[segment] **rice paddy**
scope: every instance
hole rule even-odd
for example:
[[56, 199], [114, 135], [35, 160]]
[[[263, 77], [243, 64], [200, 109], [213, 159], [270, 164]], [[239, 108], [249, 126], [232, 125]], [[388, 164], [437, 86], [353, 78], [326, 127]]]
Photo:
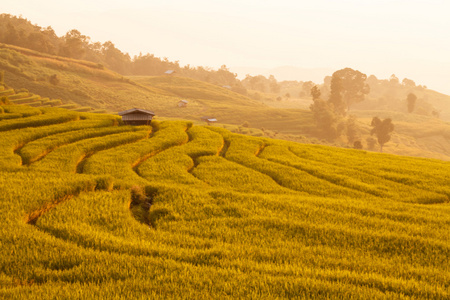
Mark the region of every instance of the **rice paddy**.
[[197, 126], [187, 121], [152, 121], [151, 126], [123, 126], [118, 116], [69, 111], [62, 109], [5, 105], [0, 114], [0, 298], [23, 299], [42, 298], [63, 299], [110, 298], [168, 299], [300, 298], [305, 299], [448, 299], [450, 295], [450, 204], [450, 162], [421, 159], [239, 135], [214, 126]]

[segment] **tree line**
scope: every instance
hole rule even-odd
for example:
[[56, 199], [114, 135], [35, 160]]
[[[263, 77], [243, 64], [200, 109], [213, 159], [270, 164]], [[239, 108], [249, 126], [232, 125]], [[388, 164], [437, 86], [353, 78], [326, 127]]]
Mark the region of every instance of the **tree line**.
[[[327, 101], [323, 99], [321, 89], [316, 85], [311, 88], [310, 93], [313, 99], [313, 103], [310, 107], [318, 130], [320, 135], [329, 140], [334, 140], [342, 135], [346, 135], [347, 141], [352, 146], [357, 149], [363, 149], [361, 138], [361, 129], [357, 123], [356, 117], [348, 114], [351, 106], [363, 101], [370, 91], [370, 87], [366, 82], [367, 76], [359, 71], [348, 68], [344, 68], [333, 73], [330, 82], [330, 90]], [[394, 125], [389, 118], [382, 120], [378, 117], [374, 117], [371, 123], [372, 129], [370, 134], [376, 136], [376, 140], [372, 137], [366, 138], [368, 148], [373, 150], [377, 141], [380, 147], [382, 153], [383, 145], [389, 141], [391, 137], [391, 133], [394, 129]]]
[[233, 90], [242, 94], [247, 93], [245, 89], [235, 73], [230, 72], [226, 65], [216, 70], [206, 67], [192, 67], [188, 65], [183, 67], [180, 66], [178, 61], [171, 62], [166, 58], [159, 58], [149, 53], [136, 55], [132, 57], [127, 53], [123, 52], [119, 49], [110, 41], [102, 43], [92, 41], [91, 38], [74, 29], [67, 32], [64, 36], [58, 37], [51, 26], [44, 28], [33, 24], [27, 19], [6, 14], [0, 14], [0, 42], [30, 49], [52, 55], [56, 55], [70, 58], [86, 60], [100, 64], [110, 69], [123, 75], [137, 75], [150, 76], [163, 75], [167, 70], [171, 70], [183, 76], [219, 85], [226, 86]]

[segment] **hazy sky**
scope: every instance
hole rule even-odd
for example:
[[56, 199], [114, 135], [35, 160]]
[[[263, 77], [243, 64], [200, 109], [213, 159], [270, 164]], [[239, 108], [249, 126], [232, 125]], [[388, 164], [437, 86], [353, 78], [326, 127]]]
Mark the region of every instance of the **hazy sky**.
[[130, 0], [126, 1], [108, 0], [38, 0], [1, 0], [2, 13], [21, 15], [41, 27], [52, 26], [59, 36], [64, 35], [69, 29], [77, 29], [95, 41], [104, 42], [110, 40], [121, 50], [133, 56], [142, 52], [179, 61], [183, 65], [219, 67], [224, 64], [230, 67], [255, 67], [272, 68], [286, 65], [307, 68], [331, 68], [335, 70], [347, 67], [357, 69], [368, 75], [373, 74], [380, 78], [387, 78], [394, 73], [401, 79], [407, 77], [436, 90], [450, 94], [450, 1], [446, 0], [225, 0]]

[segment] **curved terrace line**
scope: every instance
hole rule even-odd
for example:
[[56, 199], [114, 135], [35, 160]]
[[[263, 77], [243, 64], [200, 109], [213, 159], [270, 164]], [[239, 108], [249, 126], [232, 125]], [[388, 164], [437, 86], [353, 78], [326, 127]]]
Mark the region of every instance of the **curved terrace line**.
[[[403, 186], [409, 188], [411, 188], [411, 186], [401, 182], [395, 181], [395, 180], [377, 175], [369, 171], [363, 169], [357, 168], [350, 168], [353, 170], [378, 178], [389, 181], [395, 184]], [[424, 203], [417, 202], [417, 204], [439, 204], [446, 203], [450, 202], [450, 196], [446, 194], [441, 192], [424, 189], [419, 188], [414, 186], [415, 189], [427, 192], [433, 192], [440, 195], [446, 196], [449, 200], [447, 202], [443, 201], [436, 202]], [[296, 167], [290, 166], [290, 167], [298, 169], [318, 178], [329, 182], [333, 184], [335, 184], [325, 178], [318, 177], [318, 176], [313, 174], [309, 171], [302, 168], [300, 169]], [[367, 191], [363, 191], [349, 187], [348, 188], [368, 194], [379, 197], [382, 197], [379, 195], [374, 194], [376, 193], [371, 193]], [[303, 158], [294, 152], [288, 147], [287, 149], [298, 158], [303, 159]], [[327, 164], [321, 161], [313, 160], [315, 162]], [[333, 164], [328, 164], [333, 166], [340, 167]], [[268, 160], [275, 163], [279, 163], [270, 160]], [[279, 164], [285, 165], [281, 163], [280, 162]]]
[[[172, 145], [166, 148], [162, 148], [147, 154], [140, 158], [138, 160], [131, 164], [132, 169], [138, 176], [143, 177], [139, 174], [138, 170], [139, 166], [147, 160], [156, 155], [173, 148], [176, 147], [182, 146], [190, 142], [190, 138], [188, 133], [187, 135], [187, 130], [189, 130], [190, 126], [187, 126], [186, 130], [185, 128], [186, 136], [187, 136], [185, 142], [184, 140], [182, 144], [176, 145]], [[150, 138], [154, 136], [152, 134]]]

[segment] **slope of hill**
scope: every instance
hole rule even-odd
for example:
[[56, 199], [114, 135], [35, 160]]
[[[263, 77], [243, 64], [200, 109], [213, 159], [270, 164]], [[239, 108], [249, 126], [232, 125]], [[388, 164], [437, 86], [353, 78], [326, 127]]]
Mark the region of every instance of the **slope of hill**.
[[365, 101], [355, 104], [352, 108], [362, 110], [382, 110], [408, 113], [408, 109], [407, 98], [408, 94], [412, 93], [417, 97], [412, 114], [427, 116], [433, 116], [433, 112], [438, 115], [440, 119], [450, 122], [450, 96], [426, 88], [420, 85], [417, 86], [412, 80], [405, 79], [403, 81], [410, 84], [400, 83], [398, 79], [394, 80], [380, 80], [370, 76], [366, 81], [370, 87], [370, 92]]
[[[19, 92], [25, 88], [32, 93], [61, 102], [68, 108], [75, 104], [82, 110], [88, 106], [98, 110], [118, 111], [136, 107], [152, 110], [160, 117], [177, 118], [198, 121], [204, 116], [214, 117], [222, 124], [231, 124], [237, 126], [245, 124], [261, 135], [299, 141], [310, 140], [318, 136], [313, 119], [308, 107], [308, 99], [298, 103], [294, 100], [270, 103], [253, 100], [222, 87], [192, 79], [174, 76], [138, 77], [125, 77], [104, 68], [100, 65], [89, 62], [53, 56], [13, 46], [2, 44], [0, 48], [0, 69], [5, 72], [5, 83]], [[449, 151], [448, 124], [431, 118], [427, 121], [400, 121], [404, 119], [402, 114], [397, 113], [393, 123], [399, 125], [392, 141], [386, 145], [385, 152], [450, 160]], [[388, 111], [376, 111], [372, 109], [354, 113], [362, 117], [363, 139], [369, 136], [370, 129], [368, 125], [372, 116], [393, 115]], [[177, 107], [177, 103], [183, 99], [188, 100], [189, 104], [184, 108]], [[441, 99], [442, 105], [446, 103], [446, 97], [430, 97], [429, 100]], [[423, 128], [429, 128], [430, 136], [421, 135]], [[423, 95], [417, 96], [422, 97], [429, 95], [429, 90]], [[326, 143], [321, 140], [316, 143]]]
[[0, 44], [3, 43], [38, 51], [47, 55], [59, 55], [66, 58], [81, 59], [88, 61], [92, 63], [104, 65], [110, 69], [123, 75], [143, 75], [152, 76], [161, 75], [168, 70], [174, 71], [182, 76], [205, 81], [220, 85], [228, 85], [241, 92], [245, 91], [237, 77], [224, 66], [216, 70], [206, 67], [192, 67], [188, 65], [183, 67], [180, 66], [178, 61], [170, 61], [166, 58], [161, 58], [149, 53], [145, 54], [141, 53], [137, 56], [132, 57], [127, 53], [123, 52], [119, 49], [110, 41], [102, 43], [98, 41], [93, 40], [76, 29], [69, 30], [64, 36], [58, 37], [51, 26], [43, 28], [20, 16], [15, 16], [8, 14], [0, 13]]
[[157, 109], [172, 98], [161, 90], [154, 90], [137, 86], [120, 75], [107, 69], [100, 65], [89, 62], [48, 55], [26, 49], [3, 44], [0, 48], [0, 66], [5, 72], [5, 83], [16, 89], [25, 88], [30, 91], [45, 97], [65, 99], [63, 101], [71, 101], [81, 105], [107, 109], [111, 111], [117, 111], [132, 106], [136, 106]]
[[[57, 98], [76, 103], [82, 106], [118, 111], [133, 107], [138, 107], [155, 111], [158, 116], [200, 120], [201, 116], [210, 115], [216, 117], [222, 123], [239, 125], [246, 121], [254, 128], [262, 128], [288, 133], [298, 133], [311, 128], [311, 118], [308, 113], [303, 110], [292, 110], [274, 109], [251, 99], [218, 86], [188, 78], [166, 76], [162, 77], [135, 77], [125, 78], [120, 75], [93, 63], [44, 54], [26, 49], [3, 44], [0, 48], [0, 66], [5, 72], [5, 82], [13, 88], [18, 89], [24, 88], [43, 97]], [[177, 103], [182, 99], [194, 100], [185, 108], [181, 109], [177, 108]], [[49, 81], [56, 76], [57, 82], [53, 84]], [[304, 119], [306, 122], [297, 122]]]
[[435, 160], [419, 159], [244, 136], [213, 126], [196, 126], [186, 121], [154, 121], [151, 126], [119, 126], [118, 116], [75, 112], [53, 108], [34, 108], [23, 106], [1, 106], [0, 141], [0, 298], [203, 298], [229, 299], [244, 298], [344, 298], [365, 299], [408, 298], [446, 299], [450, 296], [448, 287], [450, 244], [450, 194], [449, 163]]
[[392, 135], [391, 141], [386, 144], [385, 152], [393, 154], [422, 157], [435, 158], [450, 161], [450, 123], [431, 117], [405, 113], [379, 110], [375, 110], [363, 111], [355, 110], [350, 113], [357, 115], [362, 125], [363, 130], [368, 137], [371, 129], [370, 123], [374, 115], [383, 119], [390, 118], [395, 121], [395, 130]]
[[[291, 110], [273, 108], [254, 100], [233, 92], [226, 88], [220, 87], [207, 83], [187, 78], [166, 76], [164, 77], [154, 77], [143, 76], [139, 77], [129, 77], [134, 81], [146, 87], [160, 89], [175, 94], [183, 99], [190, 99], [195, 106], [200, 105], [201, 109], [201, 115], [212, 116], [216, 117], [221, 123], [240, 125], [244, 122], [248, 122], [251, 127], [275, 130], [287, 134], [300, 134], [313, 132], [312, 118], [309, 112], [301, 109], [289, 109]], [[189, 112], [191, 104], [187, 107], [185, 116], [189, 116], [193, 119], [199, 119]]]

